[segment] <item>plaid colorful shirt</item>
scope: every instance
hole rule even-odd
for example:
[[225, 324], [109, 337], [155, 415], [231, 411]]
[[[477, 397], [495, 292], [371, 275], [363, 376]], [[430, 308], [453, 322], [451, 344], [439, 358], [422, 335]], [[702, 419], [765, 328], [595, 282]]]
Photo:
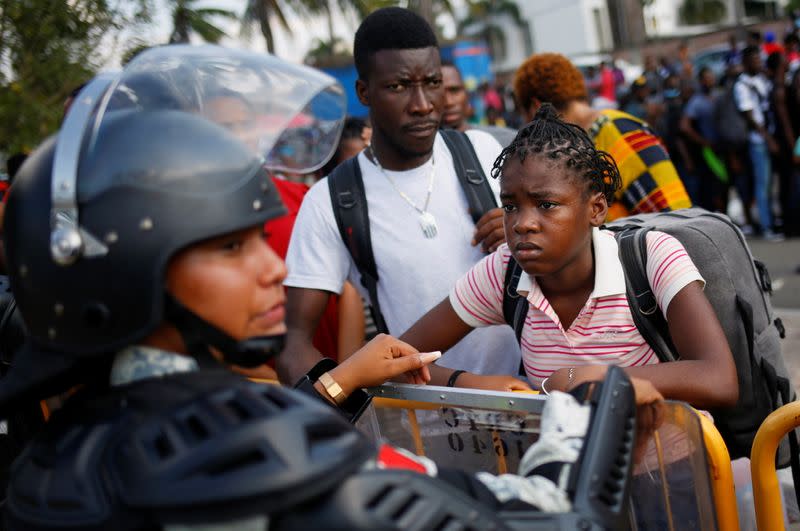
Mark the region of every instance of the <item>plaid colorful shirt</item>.
[[650, 128], [646, 123], [631, 115], [617, 110], [608, 109], [604, 110], [588, 131], [598, 149], [608, 152], [614, 159], [619, 169], [622, 180], [622, 187], [617, 193], [615, 202], [609, 209], [608, 220], [639, 213], [668, 211], [691, 207], [691, 201], [662, 141]]

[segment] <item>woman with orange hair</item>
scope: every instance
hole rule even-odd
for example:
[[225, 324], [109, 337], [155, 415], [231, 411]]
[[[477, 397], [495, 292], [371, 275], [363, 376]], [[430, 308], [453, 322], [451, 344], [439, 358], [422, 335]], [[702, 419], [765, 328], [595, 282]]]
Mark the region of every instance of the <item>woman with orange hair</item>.
[[618, 166], [622, 177], [622, 187], [617, 193], [616, 200], [607, 213], [609, 220], [637, 213], [667, 211], [691, 207], [691, 202], [678, 174], [662, 141], [645, 122], [629, 114], [613, 109], [598, 110], [590, 106], [583, 75], [565, 56], [553, 53], [544, 53], [531, 55], [517, 70], [514, 82], [514, 89], [517, 100], [526, 119], [530, 121], [543, 103], [551, 103], [557, 110], [564, 121], [578, 125], [587, 131], [598, 149], [610, 153]]

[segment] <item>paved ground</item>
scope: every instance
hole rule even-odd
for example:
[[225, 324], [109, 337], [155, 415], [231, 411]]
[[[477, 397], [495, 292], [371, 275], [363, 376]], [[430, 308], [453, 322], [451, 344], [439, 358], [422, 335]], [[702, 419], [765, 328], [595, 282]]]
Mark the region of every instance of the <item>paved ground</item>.
[[800, 310], [795, 309], [791, 310], [787, 309], [781, 309], [775, 312], [782, 320], [786, 329], [786, 337], [783, 341], [782, 350], [787, 367], [791, 374], [795, 389], [800, 390]]
[[789, 308], [800, 309], [800, 274], [797, 274], [797, 269], [800, 265], [800, 238], [794, 238], [778, 243], [768, 243], [757, 239], [753, 239], [749, 241], [754, 257], [767, 265], [773, 282], [773, 292], [772, 303], [775, 308]]
[[782, 350], [788, 369], [792, 375], [795, 388], [800, 390], [800, 275], [796, 272], [800, 264], [800, 238], [793, 238], [780, 243], [769, 243], [756, 239], [750, 240], [750, 246], [755, 258], [765, 262], [771, 275], [773, 286], [772, 302], [777, 314], [782, 320], [786, 329], [786, 337], [783, 341]]

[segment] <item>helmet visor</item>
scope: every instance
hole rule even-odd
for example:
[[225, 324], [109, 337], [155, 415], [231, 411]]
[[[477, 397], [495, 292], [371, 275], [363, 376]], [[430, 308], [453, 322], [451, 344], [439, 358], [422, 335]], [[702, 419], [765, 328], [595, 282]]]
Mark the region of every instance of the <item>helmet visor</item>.
[[180, 45], [153, 48], [142, 53], [129, 63], [105, 98], [99, 109], [98, 124], [114, 110], [139, 110], [143, 111], [176, 110], [198, 115], [229, 130], [263, 160], [270, 170], [301, 174], [313, 172], [325, 164], [337, 147], [346, 111], [346, 99], [343, 89], [335, 79], [312, 68], [288, 63], [267, 54], [228, 49], [215, 46], [189, 46]]

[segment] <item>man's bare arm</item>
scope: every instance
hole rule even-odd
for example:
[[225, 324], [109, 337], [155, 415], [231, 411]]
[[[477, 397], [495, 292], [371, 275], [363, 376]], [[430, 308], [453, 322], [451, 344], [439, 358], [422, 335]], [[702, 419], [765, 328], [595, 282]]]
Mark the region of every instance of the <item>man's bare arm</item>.
[[326, 307], [330, 293], [322, 290], [288, 287], [287, 292], [286, 314], [287, 332], [285, 348], [278, 358], [276, 365], [279, 379], [283, 384], [292, 385], [312, 368], [322, 357], [321, 353], [312, 345], [312, 339]]

